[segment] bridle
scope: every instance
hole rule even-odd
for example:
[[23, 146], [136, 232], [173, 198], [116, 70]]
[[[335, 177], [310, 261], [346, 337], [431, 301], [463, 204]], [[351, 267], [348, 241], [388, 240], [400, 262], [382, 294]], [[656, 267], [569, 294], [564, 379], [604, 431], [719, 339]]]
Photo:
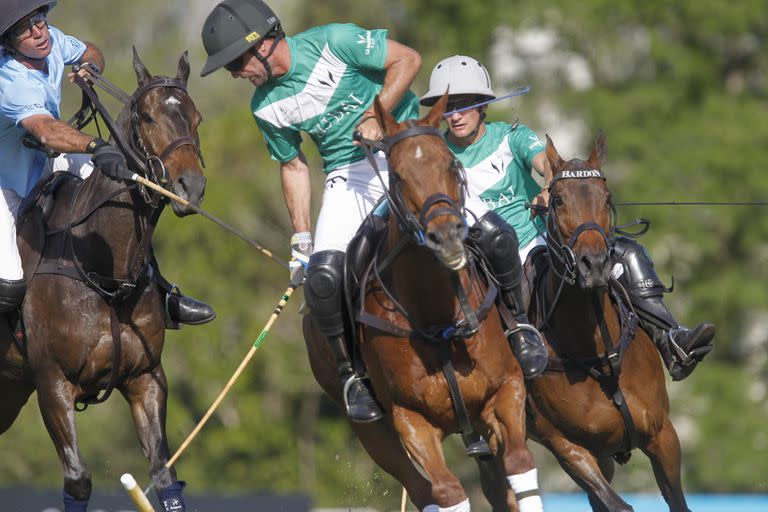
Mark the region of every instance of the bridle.
[[[372, 148], [383, 150], [389, 162], [393, 147], [401, 141], [412, 137], [425, 135], [437, 137], [442, 140], [442, 135], [438, 129], [431, 126], [414, 125], [380, 142], [358, 139], [362, 141], [368, 159], [381, 182], [392, 213], [395, 215], [402, 231], [412, 236], [418, 245], [426, 245], [425, 233], [430, 222], [440, 216], [454, 216], [460, 219], [464, 225], [466, 234], [467, 226], [465, 216], [465, 202], [467, 183], [463, 164], [453, 155], [450, 166], [450, 171], [454, 173], [457, 179], [459, 191], [459, 199], [455, 200], [443, 193], [437, 193], [429, 195], [422, 204], [418, 214], [411, 211], [406, 205], [400, 186], [403, 180], [400, 174], [390, 165], [389, 170], [389, 186], [386, 186], [373, 156]], [[430, 212], [435, 205], [444, 205], [436, 208]]]
[[[130, 112], [130, 128], [127, 142], [122, 131], [101, 102], [91, 84], [78, 74], [79, 66], [73, 66], [75, 83], [83, 90], [83, 105], [70, 121], [70, 125], [77, 121], [77, 129], [84, 127], [91, 119], [95, 119], [95, 112], [99, 112], [116, 144], [126, 157], [129, 167], [146, 178], [167, 188], [169, 181], [165, 163], [176, 150], [184, 146], [192, 146], [203, 168], [205, 165], [198, 138], [187, 134], [170, 142], [159, 154], [152, 154], [140, 133], [139, 127], [141, 123], [153, 123], [153, 118], [146, 112], [139, 109], [139, 103], [146, 93], [155, 88], [169, 88], [178, 89], [188, 95], [186, 82], [177, 78], [156, 77], [138, 88], [133, 94], [129, 95], [112, 82], [106, 79], [94, 68], [87, 64], [81, 64], [80, 67], [86, 66], [90, 75], [89, 80], [128, 107]], [[89, 108], [93, 111], [89, 116], [86, 112]]]
[[[560, 231], [555, 202], [551, 196], [547, 213], [546, 234], [547, 248], [551, 258], [560, 262], [560, 270], [553, 264], [553, 270], [560, 279], [570, 285], [575, 284], [578, 271], [576, 257], [573, 249], [579, 237], [587, 231], [594, 231], [599, 233], [608, 251], [612, 251], [617, 214], [613, 198], [609, 195], [610, 216], [608, 232], [601, 225], [591, 221], [580, 224], [573, 232], [567, 241], [564, 240]], [[547, 187], [550, 193], [556, 182], [565, 179], [589, 179], [598, 178], [606, 181], [605, 175], [599, 169], [566, 169], [555, 174]]]
[[[497, 294], [497, 289], [491, 283], [477, 311], [471, 307], [467, 293], [457, 272], [450, 272], [452, 285], [460, 306], [464, 319], [447, 326], [418, 327], [409, 314], [385, 285], [380, 272], [394, 260], [408, 243], [414, 243], [426, 247], [425, 232], [429, 223], [438, 216], [451, 215], [459, 217], [467, 230], [464, 208], [467, 187], [465, 172], [461, 163], [454, 155], [449, 169], [456, 174], [460, 196], [457, 201], [443, 193], [432, 194], [426, 198], [417, 215], [406, 206], [399, 184], [404, 180], [394, 168], [389, 164], [389, 188], [384, 181], [373, 154], [373, 149], [384, 151], [389, 163], [392, 148], [406, 138], [424, 135], [437, 137], [442, 141], [442, 134], [432, 126], [415, 125], [411, 124], [408, 128], [380, 142], [365, 139], [356, 134], [355, 139], [361, 142], [365, 150], [369, 162], [381, 181], [390, 210], [397, 220], [401, 231], [409, 236], [404, 236], [380, 264], [377, 255], [367, 272], [372, 271], [380, 284], [382, 291], [411, 325], [412, 329], [404, 329], [387, 320], [380, 319], [369, 314], [362, 307], [357, 319], [364, 323], [405, 338], [416, 336], [427, 341], [438, 342], [455, 339], [468, 338], [476, 333], [491, 307]], [[365, 276], [361, 281], [363, 287], [368, 280]], [[437, 207], [430, 213], [433, 206], [442, 204], [446, 205]], [[474, 282], [475, 278], [471, 277], [469, 282]], [[364, 287], [360, 293], [365, 293]], [[470, 265], [471, 273], [474, 268]]]
[[[139, 128], [141, 123], [154, 123], [153, 119], [147, 112], [139, 110], [139, 102], [146, 93], [155, 88], [172, 88], [179, 89], [187, 95], [186, 83], [179, 79], [164, 77], [156, 77], [136, 90], [126, 103], [130, 106], [130, 113], [131, 135], [129, 143], [133, 152], [141, 154], [146, 167], [147, 178], [154, 178], [155, 182], [165, 185], [168, 183], [168, 174], [164, 164], [167, 159], [179, 148], [185, 146], [191, 146], [203, 167], [205, 166], [200, 147], [199, 138], [189, 135], [179, 137], [168, 144], [158, 155], [150, 153], [145, 142], [142, 137]], [[158, 176], [157, 170], [161, 171]]]

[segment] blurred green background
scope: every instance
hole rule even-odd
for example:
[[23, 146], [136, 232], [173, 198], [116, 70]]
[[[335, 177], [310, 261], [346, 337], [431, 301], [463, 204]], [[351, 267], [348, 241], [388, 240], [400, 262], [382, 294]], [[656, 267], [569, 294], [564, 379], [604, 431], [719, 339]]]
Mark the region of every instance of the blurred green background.
[[[663, 2], [656, 0], [517, 1], [393, 0], [389, 2], [278, 0], [271, 3], [289, 36], [316, 24], [337, 21], [390, 29], [390, 37], [421, 51], [425, 63], [412, 89], [424, 93], [431, 69], [441, 58], [461, 52], [487, 64], [499, 96], [521, 81], [532, 85], [531, 93], [492, 106], [490, 119], [519, 119], [542, 135], [548, 132], [564, 157], [586, 157], [599, 128], [608, 134], [608, 182], [618, 201], [768, 201], [766, 150], [768, 142], [768, 17], [764, 0]], [[620, 222], [644, 215], [653, 221], [652, 231], [642, 239], [667, 285], [675, 276], [675, 292], [666, 299], [682, 323], [691, 325], [705, 319], [718, 323], [716, 351], [684, 382], [669, 384], [674, 420], [683, 445], [684, 486], [688, 492], [768, 493], [768, 290], [768, 206], [646, 206], [619, 208]], [[298, 291], [226, 401], [176, 465], [180, 476], [190, 483], [189, 491], [304, 492], [320, 506], [399, 508], [401, 488], [366, 457], [342, 417], [312, 380], [301, 335]], [[189, 90], [204, 118], [200, 131], [209, 182], [203, 208], [233, 224], [284, 259], [288, 258], [291, 231], [279, 183], [278, 164], [270, 159], [248, 109], [252, 86], [221, 71], [205, 79], [198, 77], [204, 58], [199, 29], [216, 0], [118, 1], [63, 0], [50, 15], [50, 24], [101, 47], [107, 59], [106, 76], [130, 92], [136, 87], [130, 59], [133, 44], [152, 73], [174, 75], [180, 53], [188, 48], [193, 71]], [[168, 434], [174, 451], [223, 387], [259, 333], [287, 284], [288, 272], [200, 216], [178, 219], [166, 212], [155, 237], [156, 253], [167, 278], [217, 308], [218, 318], [213, 324], [168, 332], [164, 360], [170, 384]], [[128, 470], [147, 484], [148, 465], [143, 459], [125, 403], [118, 397], [78, 415], [81, 446], [97, 489], [115, 489], [120, 475]], [[33, 397], [13, 427], [0, 440], [0, 486], [28, 485], [60, 488], [63, 476]], [[657, 491], [647, 459], [639, 452], [617, 472], [616, 487], [622, 491]], [[534, 446], [544, 492], [577, 489], [547, 452]], [[482, 511], [474, 464], [462, 456], [459, 440], [446, 441], [449, 461]], [[67, 83], [63, 118], [77, 108], [80, 93]], [[309, 142], [304, 148], [313, 163], [316, 188], [322, 180], [316, 153]]]

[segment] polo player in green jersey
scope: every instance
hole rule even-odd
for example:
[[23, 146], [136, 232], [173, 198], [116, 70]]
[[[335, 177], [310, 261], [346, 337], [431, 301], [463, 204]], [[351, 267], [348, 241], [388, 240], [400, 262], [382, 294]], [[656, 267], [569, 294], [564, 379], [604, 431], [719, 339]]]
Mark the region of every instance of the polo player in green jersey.
[[[502, 225], [488, 223], [489, 213], [513, 228], [520, 247], [519, 258], [514, 258], [508, 253], [493, 250], [499, 243], [490, 243], [486, 252], [505, 292], [520, 279], [512, 279], [508, 286], [500, 276], [518, 276], [531, 248], [546, 244], [540, 233], [544, 233], [543, 221], [532, 218], [525, 206], [527, 202], [546, 206], [548, 200], [547, 185], [553, 176], [545, 155], [545, 145], [531, 129], [521, 123], [485, 122], [487, 105], [467, 110], [460, 109], [495, 99], [487, 69], [474, 58], [463, 56], [453, 56], [438, 63], [432, 71], [429, 90], [421, 99], [422, 105], [432, 105], [446, 90], [450, 91], [445, 137], [449, 146], [465, 167], [469, 192], [467, 208], [480, 218], [475, 226], [491, 229], [497, 239], [510, 236]], [[683, 380], [713, 347], [715, 326], [707, 321], [691, 329], [680, 326], [663, 302], [664, 285], [656, 273], [650, 256], [642, 246], [630, 238], [616, 237], [613, 250], [614, 266], [613, 273], [624, 285], [639, 316], [642, 328], [652, 337], [673, 380]], [[544, 187], [539, 187], [531, 176], [532, 168], [544, 177]], [[513, 306], [515, 302], [514, 293], [504, 293]]]
[[[422, 64], [417, 52], [388, 38], [385, 29], [368, 30], [352, 24], [334, 24], [319, 26], [286, 38], [279, 19], [270, 7], [260, 0], [225, 0], [215, 7], [204, 23], [202, 37], [208, 58], [200, 75], [205, 76], [220, 68], [226, 69], [233, 77], [247, 79], [256, 87], [249, 106], [272, 158], [279, 162], [283, 192], [293, 228], [291, 265], [293, 278], [306, 267], [305, 298], [317, 327], [327, 340], [337, 362], [339, 376], [344, 385], [348, 416], [355, 422], [375, 421], [384, 415], [364, 382], [355, 372], [344, 335], [342, 278], [347, 245], [385, 190], [362, 149], [353, 140], [353, 132], [358, 129], [365, 139], [380, 140], [383, 134], [373, 112], [373, 102], [376, 95], [398, 121], [418, 117], [418, 98], [408, 89]], [[301, 149], [302, 131], [312, 139], [320, 153], [326, 178], [322, 205], [316, 224], [313, 238], [310, 232], [310, 188], [309, 167]], [[387, 162], [380, 151], [375, 158], [385, 183], [387, 179]]]

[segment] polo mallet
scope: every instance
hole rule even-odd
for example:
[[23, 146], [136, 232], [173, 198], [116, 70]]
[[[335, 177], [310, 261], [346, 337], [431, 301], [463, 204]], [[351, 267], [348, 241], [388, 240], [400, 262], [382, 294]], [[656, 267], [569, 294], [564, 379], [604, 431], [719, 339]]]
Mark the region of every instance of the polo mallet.
[[[267, 322], [251, 348], [229, 380], [221, 392], [209, 408], [203, 417], [158, 474], [148, 488], [143, 491], [144, 497], [155, 484], [156, 479], [170, 468], [179, 458], [210, 418], [213, 413], [223, 400], [259, 348], [295, 290], [301, 283], [303, 277], [295, 278], [288, 286]], [[125, 474], [123, 478], [129, 477], [132, 478], [130, 474]], [[146, 512], [142, 508], [139, 512]], [[148, 511], [152, 511], [151, 507]]]
[[239, 230], [231, 226], [222, 220], [190, 202], [171, 192], [159, 185], [135, 173], [129, 178], [186, 207], [207, 218], [247, 243], [285, 268], [289, 268], [288, 264], [255, 242], [251, 240]]
[[526, 93], [530, 90], [530, 85], [523, 85], [517, 87], [509, 94], [496, 98], [458, 109], [447, 112], [443, 115], [444, 118], [448, 118], [455, 113], [458, 113], [478, 108], [485, 105], [506, 99]]
[[141, 489], [132, 475], [128, 473], [122, 475], [120, 480], [123, 487], [128, 493], [137, 508], [138, 512], [156, 512], [146, 496]]

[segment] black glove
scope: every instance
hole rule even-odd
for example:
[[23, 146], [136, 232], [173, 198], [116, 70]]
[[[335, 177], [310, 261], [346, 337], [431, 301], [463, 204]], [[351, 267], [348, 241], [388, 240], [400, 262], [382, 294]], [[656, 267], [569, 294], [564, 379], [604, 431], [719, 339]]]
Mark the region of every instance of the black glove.
[[95, 166], [101, 170], [105, 175], [115, 180], [126, 179], [130, 179], [132, 174], [127, 167], [126, 159], [122, 152], [118, 149], [100, 138], [95, 138], [87, 146], [86, 151], [93, 154], [92, 160]]

